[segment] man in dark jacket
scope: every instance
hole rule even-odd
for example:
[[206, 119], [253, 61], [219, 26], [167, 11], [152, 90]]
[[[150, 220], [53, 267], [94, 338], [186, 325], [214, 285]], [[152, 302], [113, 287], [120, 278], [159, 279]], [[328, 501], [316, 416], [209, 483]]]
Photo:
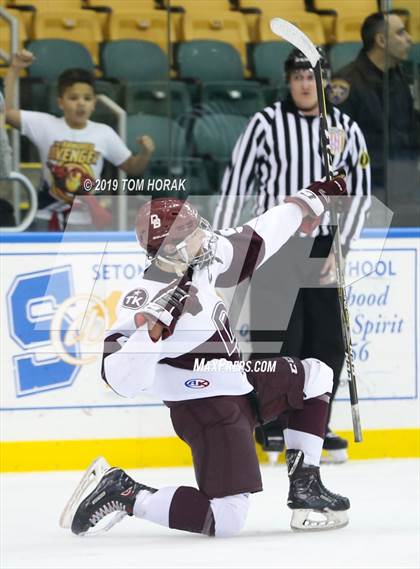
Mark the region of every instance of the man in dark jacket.
[[[363, 48], [356, 60], [339, 71], [332, 83], [329, 94], [330, 101], [354, 119], [359, 125], [365, 136], [371, 161], [373, 194], [395, 211], [399, 223], [418, 224], [414, 217], [419, 215], [420, 184], [418, 164], [420, 148], [419, 114], [414, 108], [413, 100], [409, 85], [400, 64], [407, 59], [412, 42], [400, 17], [395, 14], [374, 13], [365, 19], [361, 31]], [[413, 208], [413, 203], [419, 205]]]

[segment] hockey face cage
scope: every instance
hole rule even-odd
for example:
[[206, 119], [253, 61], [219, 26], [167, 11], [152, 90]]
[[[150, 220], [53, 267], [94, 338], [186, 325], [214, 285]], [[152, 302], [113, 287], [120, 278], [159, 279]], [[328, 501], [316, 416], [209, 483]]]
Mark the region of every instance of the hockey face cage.
[[[170, 238], [164, 242], [156, 254], [146, 252], [147, 256], [150, 261], [160, 260], [172, 266], [176, 269], [180, 263], [186, 266], [197, 267], [201, 268], [211, 263], [215, 256], [217, 237], [209, 222], [204, 218], [200, 216], [198, 225], [191, 235], [174, 245], [174, 249], [171, 253], [164, 251], [165, 245], [172, 244]], [[202, 235], [202, 241], [197, 253], [191, 259], [188, 251], [188, 241], [196, 236], [200, 232]]]

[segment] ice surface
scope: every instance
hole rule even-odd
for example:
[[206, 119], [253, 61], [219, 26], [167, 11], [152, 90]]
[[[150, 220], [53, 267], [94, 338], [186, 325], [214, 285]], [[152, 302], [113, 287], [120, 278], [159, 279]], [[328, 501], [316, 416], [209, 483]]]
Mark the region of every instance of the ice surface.
[[[420, 461], [412, 459], [394, 460], [356, 461], [342, 465], [327, 465], [322, 468], [322, 476], [327, 488], [351, 497], [350, 525], [340, 530], [307, 534], [292, 532], [289, 527], [290, 513], [285, 504], [288, 486], [285, 465], [263, 467], [264, 492], [251, 496], [251, 507], [245, 528], [239, 536], [228, 539], [218, 539], [171, 530], [134, 518], [126, 518], [107, 533], [94, 537], [77, 537], [59, 527], [58, 520], [62, 508], [81, 476], [81, 472], [64, 472], [9, 474], [1, 476], [1, 563], [1, 569], [24, 568], [120, 569], [131, 568], [279, 568], [292, 569], [309, 568], [419, 568], [419, 513]], [[129, 470], [137, 480], [156, 486], [195, 484], [191, 468]]]

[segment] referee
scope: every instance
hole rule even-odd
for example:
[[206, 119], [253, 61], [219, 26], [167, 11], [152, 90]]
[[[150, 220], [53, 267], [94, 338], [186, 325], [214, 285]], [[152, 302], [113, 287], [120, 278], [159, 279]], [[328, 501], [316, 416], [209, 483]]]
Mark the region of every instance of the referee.
[[[328, 224], [328, 218], [324, 216], [319, 227], [311, 232], [297, 234], [253, 276], [251, 284], [251, 337], [255, 357], [288, 356], [319, 358], [330, 366], [334, 373], [333, 398], [337, 389], [344, 358], [344, 347], [342, 339], [340, 309], [335, 281], [335, 265], [332, 251], [333, 229]], [[325, 174], [320, 145], [319, 128], [319, 114], [315, 78], [310, 63], [299, 50], [294, 49], [285, 62], [285, 71], [289, 92], [283, 101], [277, 102], [254, 115], [235, 145], [230, 163], [225, 172], [222, 183], [222, 195], [215, 213], [214, 227], [225, 228], [239, 226], [241, 213], [245, 203], [252, 197], [255, 201], [254, 214], [259, 215]], [[356, 122], [337, 108], [327, 106], [334, 170], [345, 169], [349, 195], [361, 197], [353, 202], [340, 221], [343, 256], [347, 254], [352, 240], [357, 238], [363, 226], [370, 203], [370, 164], [364, 137]], [[281, 419], [257, 431], [257, 439], [267, 450], [280, 451], [283, 447]], [[328, 427], [324, 444], [328, 460], [340, 462], [347, 460], [347, 442], [332, 432]], [[330, 69], [320, 48], [321, 62], [327, 78]]]

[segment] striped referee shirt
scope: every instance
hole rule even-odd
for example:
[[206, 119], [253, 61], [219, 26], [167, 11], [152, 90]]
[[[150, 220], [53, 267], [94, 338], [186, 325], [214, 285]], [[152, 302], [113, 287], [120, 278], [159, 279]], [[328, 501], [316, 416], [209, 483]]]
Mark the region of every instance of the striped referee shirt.
[[[306, 116], [300, 113], [290, 95], [282, 102], [277, 102], [254, 115], [235, 145], [230, 163], [225, 171], [222, 182], [222, 195], [215, 212], [214, 227], [227, 228], [239, 225], [242, 208], [247, 200], [255, 196], [254, 214], [259, 215], [281, 202], [284, 197], [294, 194], [314, 181], [322, 179], [325, 174], [320, 146], [318, 116]], [[337, 108], [329, 105], [327, 119], [329, 128], [339, 129], [332, 163], [334, 170], [344, 167], [349, 195], [362, 198], [353, 200], [349, 209], [340, 223], [343, 252], [347, 253], [351, 241], [360, 235], [370, 203], [371, 185], [369, 160], [365, 139], [357, 123]], [[329, 214], [325, 213], [319, 228], [312, 235], [329, 235]]]

